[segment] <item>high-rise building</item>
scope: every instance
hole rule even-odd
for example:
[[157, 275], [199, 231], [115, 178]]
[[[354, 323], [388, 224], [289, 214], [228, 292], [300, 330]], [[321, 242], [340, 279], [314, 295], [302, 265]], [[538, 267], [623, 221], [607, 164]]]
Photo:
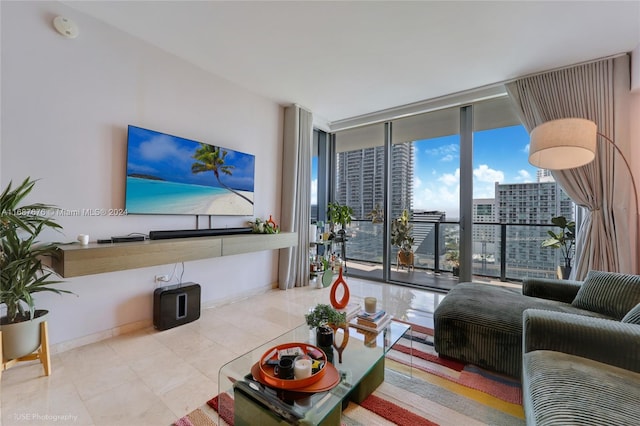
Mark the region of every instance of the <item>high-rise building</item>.
[[495, 225], [482, 225], [481, 223], [497, 223], [497, 212], [496, 201], [494, 198], [473, 199], [473, 215], [472, 219], [473, 223], [473, 254], [474, 270], [479, 262], [481, 268], [477, 273], [488, 275], [497, 275], [497, 260], [499, 251], [499, 227]]
[[555, 180], [552, 175], [551, 171], [546, 169], [538, 169], [537, 172], [537, 182], [554, 182]]
[[[336, 180], [336, 200], [353, 208], [355, 218], [364, 219], [375, 208], [382, 208], [384, 201], [384, 147], [380, 146], [338, 153]], [[413, 185], [414, 156], [412, 144], [395, 144], [392, 149], [391, 168], [391, 209], [392, 217], [398, 217], [405, 209], [412, 213]]]
[[[531, 226], [537, 224], [550, 224], [552, 217], [561, 215], [570, 220], [574, 220], [574, 203], [555, 181], [546, 182], [503, 184], [496, 183], [495, 187], [497, 214], [498, 222], [510, 224], [507, 228], [506, 261], [508, 268], [507, 277], [520, 278], [527, 276], [548, 276], [548, 271], [553, 271], [560, 262], [560, 255], [559, 250], [541, 247], [542, 241], [547, 238], [548, 226]], [[515, 226], [519, 224], [530, 226]]]

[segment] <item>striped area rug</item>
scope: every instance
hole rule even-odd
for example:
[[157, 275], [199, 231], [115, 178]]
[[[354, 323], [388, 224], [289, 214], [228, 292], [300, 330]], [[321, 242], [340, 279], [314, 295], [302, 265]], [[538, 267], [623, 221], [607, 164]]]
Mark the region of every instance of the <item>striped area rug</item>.
[[[426, 404], [430, 407], [426, 417], [442, 425], [452, 424], [524, 425], [521, 385], [518, 380], [453, 360], [440, 358], [433, 348], [433, 329], [412, 324], [412, 330], [387, 353], [385, 381], [382, 386], [399, 382], [406, 389], [410, 389], [409, 395], [419, 395], [418, 404]], [[390, 371], [400, 373], [405, 376], [413, 376], [409, 383], [392, 375]]]

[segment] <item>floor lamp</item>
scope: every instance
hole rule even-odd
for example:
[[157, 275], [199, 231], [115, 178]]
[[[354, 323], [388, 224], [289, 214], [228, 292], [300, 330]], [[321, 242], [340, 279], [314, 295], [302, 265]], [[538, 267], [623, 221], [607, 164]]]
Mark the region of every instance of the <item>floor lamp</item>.
[[[580, 118], [566, 118], [546, 122], [533, 129], [530, 135], [530, 141], [529, 162], [536, 167], [552, 170], [559, 170], [575, 168], [587, 164], [593, 160], [596, 154], [597, 136], [601, 137], [613, 146], [624, 162], [629, 172], [633, 189], [636, 213], [636, 234], [640, 233], [640, 215], [638, 211], [638, 193], [636, 183], [630, 165], [620, 149], [613, 140], [597, 131], [597, 126], [593, 121]], [[640, 256], [640, 239], [636, 236], [636, 257]], [[640, 268], [636, 260], [636, 269]]]

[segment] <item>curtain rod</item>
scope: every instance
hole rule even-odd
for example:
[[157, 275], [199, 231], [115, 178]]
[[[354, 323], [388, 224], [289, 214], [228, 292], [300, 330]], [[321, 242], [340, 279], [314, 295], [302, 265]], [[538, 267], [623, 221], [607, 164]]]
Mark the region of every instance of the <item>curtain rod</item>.
[[[519, 80], [575, 67], [628, 55], [628, 51], [608, 56], [602, 57], [551, 69], [528, 74], [466, 90], [390, 108], [328, 123], [331, 132], [341, 131], [392, 120], [462, 105], [507, 95], [506, 91], [499, 94], [497, 90], [510, 83]], [[467, 99], [463, 101], [456, 98], [462, 98], [475, 93], [480, 96], [474, 99]]]

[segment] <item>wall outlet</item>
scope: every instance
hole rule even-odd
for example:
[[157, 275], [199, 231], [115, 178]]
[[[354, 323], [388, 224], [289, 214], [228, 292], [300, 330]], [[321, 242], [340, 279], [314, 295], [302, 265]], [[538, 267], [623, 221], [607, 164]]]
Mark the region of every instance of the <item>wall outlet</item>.
[[155, 278], [155, 282], [168, 282], [169, 280], [169, 276], [167, 275], [156, 275]]

